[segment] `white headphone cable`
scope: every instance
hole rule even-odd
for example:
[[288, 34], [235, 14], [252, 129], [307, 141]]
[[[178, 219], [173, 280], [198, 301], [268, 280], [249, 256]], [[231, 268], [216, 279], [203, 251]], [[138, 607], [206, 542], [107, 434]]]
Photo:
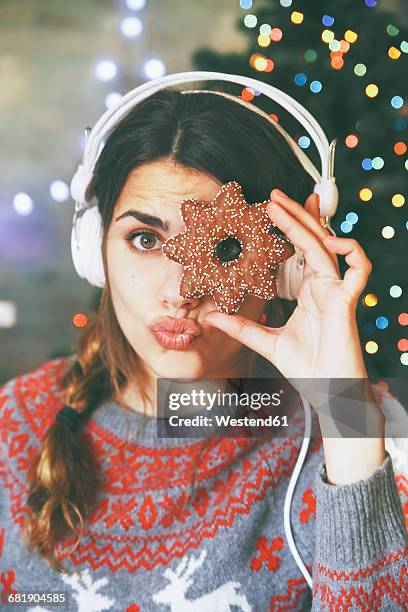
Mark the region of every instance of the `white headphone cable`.
[[308, 571], [301, 557], [295, 544], [292, 532], [290, 515], [294, 491], [301, 471], [304, 464], [310, 441], [311, 433], [311, 410], [309, 402], [302, 397], [305, 419], [305, 424], [304, 435], [301, 447], [287, 490], [284, 503], [284, 526], [286, 538], [293, 557], [311, 590], [313, 587], [312, 575]]

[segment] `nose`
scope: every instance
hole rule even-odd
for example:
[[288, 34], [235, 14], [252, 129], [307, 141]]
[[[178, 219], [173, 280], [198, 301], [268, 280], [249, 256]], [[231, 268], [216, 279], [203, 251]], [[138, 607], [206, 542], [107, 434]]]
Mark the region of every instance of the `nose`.
[[161, 286], [159, 298], [161, 302], [167, 310], [172, 312], [180, 310], [185, 311], [185, 312], [178, 313], [182, 316], [186, 316], [188, 312], [197, 306], [199, 302], [199, 298], [185, 298], [181, 296], [179, 292], [180, 284], [184, 271], [183, 266], [173, 261], [169, 261], [167, 266], [167, 262], [163, 271], [163, 281]]

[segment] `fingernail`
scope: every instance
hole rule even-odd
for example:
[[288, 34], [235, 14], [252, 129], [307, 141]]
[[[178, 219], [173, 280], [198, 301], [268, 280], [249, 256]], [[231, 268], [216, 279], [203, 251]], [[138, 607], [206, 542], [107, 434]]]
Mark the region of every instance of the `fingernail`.
[[276, 188], [277, 189], [274, 189], [272, 193], [277, 194], [275, 195], [286, 197], [284, 193], [280, 190]]

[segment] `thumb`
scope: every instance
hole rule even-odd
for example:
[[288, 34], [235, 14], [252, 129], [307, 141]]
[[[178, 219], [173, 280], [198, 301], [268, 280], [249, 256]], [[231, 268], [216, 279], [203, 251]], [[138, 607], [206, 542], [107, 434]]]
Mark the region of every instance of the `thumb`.
[[258, 353], [266, 359], [271, 362], [274, 354], [275, 346], [278, 335], [277, 331], [273, 329], [265, 327], [255, 322], [240, 315], [229, 315], [215, 310], [208, 313], [205, 318], [204, 322], [216, 327], [249, 348]]

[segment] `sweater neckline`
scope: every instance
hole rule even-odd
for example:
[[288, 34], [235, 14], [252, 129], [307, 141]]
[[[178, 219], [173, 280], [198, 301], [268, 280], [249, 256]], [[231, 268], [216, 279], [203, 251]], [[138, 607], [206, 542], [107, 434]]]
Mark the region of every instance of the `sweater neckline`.
[[[194, 427], [194, 437], [187, 435], [165, 437], [162, 433], [166, 431], [164, 419], [159, 423], [157, 416], [149, 416], [125, 406], [111, 396], [91, 412], [89, 419], [109, 433], [122, 440], [137, 444], [138, 442], [158, 447], [179, 446], [190, 445], [210, 438], [215, 430], [204, 425]], [[226, 415], [231, 411], [231, 407], [223, 406], [217, 408], [217, 413]], [[161, 384], [161, 391], [168, 390], [169, 382], [162, 379]], [[202, 414], [201, 410], [191, 414]]]
[[[128, 442], [135, 443], [141, 442], [148, 445], [160, 447], [175, 446], [182, 446], [199, 442], [209, 436], [181, 437], [159, 437], [157, 429], [158, 425], [156, 416], [149, 416], [142, 413], [127, 408], [120, 404], [115, 400], [111, 398], [101, 403], [90, 415], [87, 420], [92, 422], [114, 436]], [[196, 434], [200, 433], [200, 429], [198, 429]]]

